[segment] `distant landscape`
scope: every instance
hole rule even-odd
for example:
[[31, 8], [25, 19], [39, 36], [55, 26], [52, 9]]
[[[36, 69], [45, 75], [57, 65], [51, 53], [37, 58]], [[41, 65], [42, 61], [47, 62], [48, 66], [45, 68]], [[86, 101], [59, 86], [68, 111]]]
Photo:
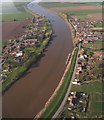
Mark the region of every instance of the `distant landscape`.
[[[3, 12], [2, 17], [2, 21], [11, 21], [12, 20], [13, 21], [14, 19], [18, 19], [16, 20], [20, 19], [31, 18], [33, 15], [28, 12], [27, 11], [26, 6], [28, 2], [16, 2], [12, 3], [8, 2], [10, 3], [3, 3], [2, 12]], [[7, 7], [8, 6], [10, 7]]]

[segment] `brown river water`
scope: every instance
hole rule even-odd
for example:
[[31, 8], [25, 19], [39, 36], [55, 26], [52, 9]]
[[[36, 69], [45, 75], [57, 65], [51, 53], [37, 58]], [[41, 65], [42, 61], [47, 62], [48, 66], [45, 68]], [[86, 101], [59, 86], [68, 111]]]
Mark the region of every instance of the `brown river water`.
[[53, 93], [55, 89], [59, 83], [66, 67], [66, 61], [69, 53], [71, 53], [73, 49], [73, 45], [72, 41], [71, 32], [68, 26], [62, 18], [60, 17], [55, 13], [51, 11], [46, 10], [40, 7], [32, 2], [33, 3], [28, 4], [28, 8], [37, 13], [39, 13], [47, 17], [51, 22], [54, 34], [54, 37], [50, 44], [46, 50], [43, 54], [40, 60], [30, 68], [22, 78], [18, 80], [15, 84], [10, 87], [8, 91], [6, 91], [2, 98], [2, 110], [3, 118], [33, 118], [44, 106]]

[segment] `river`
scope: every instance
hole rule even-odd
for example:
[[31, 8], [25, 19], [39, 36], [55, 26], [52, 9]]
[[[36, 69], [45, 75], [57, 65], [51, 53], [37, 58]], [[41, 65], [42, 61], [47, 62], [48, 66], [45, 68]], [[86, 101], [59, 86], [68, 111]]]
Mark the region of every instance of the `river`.
[[62, 18], [60, 17], [55, 13], [42, 8], [35, 3], [34, 2], [30, 2], [32, 3], [28, 4], [28, 8], [35, 12], [43, 15], [47, 17], [50, 21], [51, 22], [54, 34], [54, 38], [52, 40], [50, 44], [46, 50], [43, 54], [40, 60], [29, 69], [23, 77], [19, 80], [7, 91], [5, 93], [2, 98], [2, 108], [3, 118], [32, 118], [43, 108], [45, 104], [51, 96], [61, 79], [66, 67], [66, 62], [69, 52], [71, 53], [73, 49], [73, 44], [71, 34], [71, 32], [68, 26]]

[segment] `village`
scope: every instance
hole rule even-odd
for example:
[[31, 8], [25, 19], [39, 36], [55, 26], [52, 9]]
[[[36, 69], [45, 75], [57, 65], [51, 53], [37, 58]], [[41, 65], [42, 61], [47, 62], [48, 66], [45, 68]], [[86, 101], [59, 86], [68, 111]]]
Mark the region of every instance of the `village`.
[[[1, 58], [1, 62], [0, 62], [2, 65], [1, 76], [1, 80], [4, 81], [8, 81], [8, 77], [12, 76], [14, 72], [14, 75], [15, 73], [14, 79], [14, 81], [16, 76], [17, 78], [17, 74], [15, 72], [19, 67], [20, 66], [28, 67], [27, 66], [28, 62], [30, 65], [32, 61], [32, 59], [37, 58], [43, 51], [48, 43], [51, 37], [52, 31], [50, 23], [44, 16], [38, 15], [37, 16], [32, 18], [30, 21], [30, 23], [25, 26], [23, 26], [21, 27], [25, 30], [25, 34], [21, 35], [23, 36], [18, 36], [14, 39], [9, 40], [9, 42], [5, 45], [3, 45], [2, 55], [0, 56]], [[32, 56], [36, 56], [33, 58], [32, 57]], [[22, 73], [24, 70], [20, 73], [22, 74]], [[9, 79], [11, 79], [10, 77]]]
[[[80, 21], [82, 20], [75, 18], [71, 18], [73, 17], [69, 16], [68, 19], [69, 22], [74, 29], [74, 37], [78, 38], [76, 39], [78, 40], [76, 45], [74, 45], [79, 47], [79, 49], [78, 56], [75, 69], [75, 76], [73, 81], [72, 82], [72, 88], [67, 99], [67, 101], [63, 109], [64, 112], [61, 113], [61, 118], [65, 119], [66, 117], [70, 117], [74, 119], [75, 118], [79, 118], [82, 114], [83, 118], [88, 108], [89, 101], [89, 97], [91, 97], [89, 94], [82, 91], [77, 91], [77, 86], [79, 86], [91, 83], [98, 81], [102, 81], [102, 79], [104, 76], [103, 72], [102, 74], [104, 64], [103, 61], [104, 61], [103, 50], [103, 45], [102, 47], [103, 42], [104, 42], [102, 37], [103, 33], [103, 28], [99, 30], [99, 27], [98, 30], [96, 30], [94, 29], [97, 23], [98, 24], [103, 24], [103, 21]], [[75, 91], [73, 91], [75, 86], [76, 86]]]
[[[76, 84], [79, 85], [85, 81], [88, 80], [90, 80], [85, 77], [88, 77], [88, 74], [85, 75], [87, 76], [83, 76], [84, 71], [86, 74], [88, 71], [89, 68], [90, 70], [93, 66], [91, 65], [94, 65], [94, 61], [96, 64], [96, 60], [99, 60], [99, 63], [101, 60], [101, 63], [98, 64], [102, 64], [102, 59], [103, 60], [104, 60], [104, 56], [102, 54], [103, 50], [102, 41], [103, 29], [99, 30], [93, 30], [93, 28], [94, 28], [96, 24], [101, 23], [103, 24], [103, 21], [95, 21], [91, 22], [93, 21], [85, 22], [87, 21], [81, 21], [80, 19], [74, 18], [76, 19], [72, 18], [69, 17], [69, 22], [71, 22], [71, 23], [74, 27], [77, 39], [78, 39], [78, 44], [80, 44], [80, 48], [78, 49], [80, 49], [78, 55], [78, 59], [77, 63], [75, 79], [72, 83], [72, 84]], [[102, 44], [99, 47], [98, 44], [94, 46], [95, 42]], [[99, 52], [100, 50], [100, 54], [96, 56], [95, 55], [97, 51]], [[102, 79], [102, 76], [99, 78]], [[93, 76], [91, 79], [94, 79]]]

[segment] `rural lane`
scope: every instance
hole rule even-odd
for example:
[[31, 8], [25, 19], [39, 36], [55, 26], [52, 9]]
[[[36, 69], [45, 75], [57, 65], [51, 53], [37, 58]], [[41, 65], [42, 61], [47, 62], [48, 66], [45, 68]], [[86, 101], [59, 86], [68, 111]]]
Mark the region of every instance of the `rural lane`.
[[[78, 53], [77, 56], [75, 65], [72, 77], [68, 88], [65, 96], [60, 106], [56, 112], [53, 116], [52, 119], [55, 118], [57, 118], [59, 114], [61, 114], [63, 110], [65, 104], [68, 98], [69, 94], [71, 91], [72, 86], [72, 82], [75, 78], [75, 75], [78, 61]], [[67, 65], [68, 69], [70, 66], [70, 62], [68, 67]], [[66, 108], [68, 108], [67, 106]]]

